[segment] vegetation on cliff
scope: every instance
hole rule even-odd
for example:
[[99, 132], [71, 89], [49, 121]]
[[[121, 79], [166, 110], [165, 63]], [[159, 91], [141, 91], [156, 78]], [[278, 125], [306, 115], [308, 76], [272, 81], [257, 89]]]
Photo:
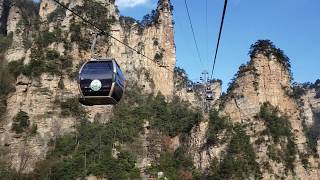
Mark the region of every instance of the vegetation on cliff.
[[173, 152], [167, 151], [161, 153], [159, 163], [155, 165], [154, 165], [147, 170], [148, 172], [149, 173], [155, 177], [157, 177], [157, 173], [159, 172], [163, 172], [165, 177], [169, 179], [199, 179], [201, 176], [194, 166], [192, 161], [192, 157], [187, 153], [187, 148], [185, 147], [179, 147], [178, 149]]
[[310, 87], [311, 89], [315, 89], [316, 93], [315, 97], [316, 99], [320, 99], [320, 79], [317, 79], [314, 84], [311, 84]]
[[18, 61], [11, 61], [8, 65], [10, 72], [12, 72], [16, 77], [21, 74], [25, 75], [29, 77], [38, 77], [45, 73], [48, 73], [54, 75], [60, 75], [65, 74], [71, 71], [72, 65], [71, 57], [67, 56], [61, 56], [57, 51], [53, 50], [38, 51], [37, 49], [32, 49], [31, 59], [29, 63], [25, 65], [24, 66], [23, 59]]
[[13, 85], [14, 79], [13, 74], [9, 71], [6, 59], [5, 58], [3, 53], [8, 49], [12, 42], [12, 34], [5, 36], [0, 35], [0, 121], [3, 115], [5, 115], [7, 103], [6, 104], [7, 95], [11, 92], [15, 91], [15, 87]]
[[0, 53], [4, 53], [10, 46], [12, 43], [12, 38], [13, 34], [11, 34], [13, 33], [9, 34], [6, 36], [0, 34]]
[[[305, 104], [304, 100], [301, 98], [304, 96], [308, 96], [308, 92], [316, 91], [315, 92], [315, 96], [309, 98], [313, 98], [317, 99], [320, 98], [320, 79], [317, 79], [314, 83], [308, 82], [302, 84], [294, 83], [293, 84], [293, 92], [289, 93], [290, 97], [294, 98], [298, 104], [300, 109], [300, 115], [304, 122], [306, 118], [305, 116], [304, 118], [304, 111], [303, 107]], [[312, 108], [311, 108], [313, 115], [313, 122], [311, 126], [308, 126], [305, 121], [304, 124], [304, 132], [307, 138], [308, 144], [309, 149], [311, 150], [311, 154], [315, 156], [315, 157], [319, 157], [317, 148], [318, 144], [317, 141], [319, 140], [320, 136], [320, 114], [319, 110]]]
[[[52, 140], [50, 144], [51, 149], [48, 154], [46, 160], [39, 162], [33, 176], [39, 178], [49, 177], [53, 179], [73, 179], [83, 177], [92, 174], [101, 177], [107, 177], [111, 179], [132, 179], [140, 177], [139, 170], [135, 167], [136, 159], [136, 155], [132, 149], [124, 148], [126, 144], [133, 142], [143, 130], [143, 125], [146, 121], [150, 121], [151, 127], [163, 135], [172, 136], [185, 133], [189, 133], [192, 127], [201, 120], [201, 113], [188, 108], [188, 104], [179, 100], [178, 98], [174, 98], [171, 102], [167, 103], [161, 93], [156, 96], [148, 95], [142, 95], [141, 89], [127, 90], [125, 100], [115, 107], [114, 115], [111, 121], [104, 124], [99, 123], [98, 121], [91, 123], [86, 120], [86, 113], [76, 101], [71, 99], [56, 101], [56, 103], [61, 105], [62, 111], [62, 116], [74, 116], [79, 122], [76, 126], [76, 132], [58, 137]], [[174, 154], [167, 152], [162, 153], [160, 164], [156, 169], [161, 169], [168, 166], [179, 169], [192, 167], [192, 163], [185, 153], [179, 151]], [[177, 175], [175, 171], [168, 171], [168, 175], [174, 177]], [[177, 159], [172, 162], [172, 154]], [[113, 154], [115, 149], [117, 149], [117, 153]]]
[[[224, 143], [227, 138], [229, 138], [230, 134], [230, 132], [232, 129], [232, 125], [230, 119], [227, 117], [219, 115], [219, 112], [216, 110], [212, 110], [209, 114], [209, 118], [208, 129], [206, 134], [207, 140], [207, 145], [216, 145], [222, 143]], [[220, 134], [224, 132], [226, 133], [222, 134]], [[219, 135], [221, 136], [219, 139]]]
[[250, 74], [254, 76], [254, 81], [252, 81], [252, 85], [253, 85], [255, 91], [258, 91], [259, 85], [257, 78], [261, 75], [257, 73], [257, 69], [254, 65], [252, 60], [259, 54], [261, 54], [265, 56], [270, 60], [274, 57], [276, 58], [277, 62], [279, 62], [289, 73], [289, 75], [292, 81], [293, 76], [292, 76], [290, 60], [281, 49], [276, 47], [271, 40], [259, 40], [252, 44], [249, 51], [250, 60], [245, 64], [242, 64], [237, 72], [231, 80], [229, 84], [228, 85], [227, 93], [222, 95], [220, 99], [221, 101], [220, 105], [220, 109], [223, 109], [226, 101], [231, 97], [235, 97], [233, 91], [240, 86], [237, 82], [238, 79], [243, 76], [247, 74], [246, 73]]
[[[143, 17], [140, 23], [142, 27], [146, 27], [154, 25], [157, 25], [159, 22], [159, 15], [160, 17], [159, 11], [155, 10], [152, 10], [151, 12]], [[169, 8], [170, 12], [172, 13], [174, 9], [172, 3], [171, 5], [171, 1], [170, 0], [168, 1], [169, 3], [169, 7], [163, 4], [163, 1], [158, 1], [158, 7], [161, 8]]]
[[283, 65], [284, 68], [288, 70], [292, 78], [290, 59], [284, 54], [285, 53], [281, 49], [276, 47], [271, 40], [258, 40], [257, 42], [251, 45], [249, 53], [251, 59], [255, 58], [257, 54], [262, 54], [270, 59], [273, 55], [279, 63]]
[[19, 111], [15, 117], [13, 118], [12, 129], [14, 131], [18, 134], [23, 132], [29, 127], [30, 123], [29, 117], [27, 113], [23, 111]]
[[[294, 172], [295, 162], [297, 153], [295, 141], [291, 126], [288, 120], [288, 117], [281, 115], [280, 111], [269, 103], [264, 103], [261, 107], [259, 113], [257, 117], [265, 122], [266, 128], [261, 135], [267, 135], [271, 136], [273, 141], [268, 147], [268, 154], [271, 159], [279, 163], [282, 162], [285, 166], [286, 172], [290, 171]], [[280, 145], [280, 149], [275, 145]]]
[[308, 140], [308, 145], [311, 151], [315, 157], [319, 157], [318, 152], [318, 148], [317, 150], [318, 145], [318, 141], [320, 138], [320, 112], [314, 112], [314, 117], [313, 115], [314, 121], [314, 122], [312, 126], [308, 128], [309, 127], [305, 127], [305, 133]]
[[212, 161], [209, 173], [207, 178], [212, 180], [217, 179], [251, 179], [249, 178], [257, 179], [261, 178], [261, 174], [260, 170], [259, 165], [256, 160], [256, 155], [252, 145], [250, 142], [250, 137], [246, 133], [244, 127], [240, 124], [235, 124], [232, 129], [232, 137], [230, 142], [227, 148], [227, 150], [220, 163], [216, 160]]

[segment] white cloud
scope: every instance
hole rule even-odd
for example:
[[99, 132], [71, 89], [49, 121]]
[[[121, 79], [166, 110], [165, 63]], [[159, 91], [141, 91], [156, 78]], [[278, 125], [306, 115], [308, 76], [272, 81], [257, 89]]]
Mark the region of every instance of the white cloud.
[[116, 5], [120, 8], [132, 8], [137, 6], [148, 5], [150, 2], [150, 0], [116, 0]]

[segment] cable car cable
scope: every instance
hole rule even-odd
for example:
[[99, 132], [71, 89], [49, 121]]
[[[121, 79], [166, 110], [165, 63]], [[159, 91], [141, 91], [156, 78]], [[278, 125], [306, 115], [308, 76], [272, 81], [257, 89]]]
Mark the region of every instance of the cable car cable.
[[208, 0], [206, 0], [206, 4], [204, 5], [206, 5], [206, 9], [205, 13], [206, 19], [205, 18], [206, 23], [205, 21], [206, 27], [206, 36], [205, 34], [206, 38], [206, 67], [209, 63], [209, 52], [208, 48], [209, 50], [208, 45]]
[[[69, 11], [73, 14], [80, 18], [81, 20], [99, 30], [102, 35], [104, 35], [108, 36], [113, 39], [122, 44], [125, 46], [138, 54], [142, 55], [142, 56], [156, 64], [157, 64], [155, 59], [149, 57], [137, 50], [125, 43], [113, 36], [109, 33], [106, 33], [105, 30], [104, 30], [88, 20], [83, 17], [76, 12], [65, 5], [61, 3], [57, 0], [52, 0], [55, 2], [65, 9]], [[162, 68], [166, 69], [171, 72], [173, 73], [175, 72], [165, 67]]]
[[195, 45], [199, 60], [202, 66], [204, 67], [204, 64], [203, 64], [199, 49], [197, 41], [195, 35], [194, 29], [192, 23], [190, 14], [187, 2], [187, 0], [184, 0], [187, 13], [189, 21], [189, 22], [193, 36], [193, 38]]
[[211, 80], [213, 77], [213, 73], [215, 68], [217, 56], [218, 51], [220, 42], [220, 40], [222, 32], [224, 20], [226, 11], [227, 5], [228, 0], [225, 0], [224, 5], [223, 13], [222, 15], [220, 27], [218, 39], [216, 48], [214, 60], [211, 73]]

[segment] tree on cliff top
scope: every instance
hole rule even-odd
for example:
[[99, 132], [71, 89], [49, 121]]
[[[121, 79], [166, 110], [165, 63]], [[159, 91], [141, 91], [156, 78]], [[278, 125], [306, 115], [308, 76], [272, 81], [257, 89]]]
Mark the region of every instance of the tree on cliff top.
[[282, 64], [289, 72], [291, 75], [291, 66], [289, 57], [287, 57], [281, 49], [276, 47], [271, 40], [258, 40], [258, 41], [251, 45], [249, 53], [251, 59], [256, 57], [257, 54], [261, 54], [264, 55], [269, 58], [272, 56], [275, 56], [278, 62]]

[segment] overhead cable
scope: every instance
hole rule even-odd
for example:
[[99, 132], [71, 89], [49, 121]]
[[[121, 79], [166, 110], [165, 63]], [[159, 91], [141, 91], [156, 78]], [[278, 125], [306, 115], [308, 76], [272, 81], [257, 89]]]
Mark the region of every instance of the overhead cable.
[[219, 46], [222, 32], [224, 21], [226, 11], [227, 7], [228, 0], [225, 0], [224, 5], [222, 16], [221, 21], [219, 33], [217, 44], [215, 53], [214, 60], [211, 73], [211, 80], [213, 77], [213, 75], [215, 68], [217, 57]]

